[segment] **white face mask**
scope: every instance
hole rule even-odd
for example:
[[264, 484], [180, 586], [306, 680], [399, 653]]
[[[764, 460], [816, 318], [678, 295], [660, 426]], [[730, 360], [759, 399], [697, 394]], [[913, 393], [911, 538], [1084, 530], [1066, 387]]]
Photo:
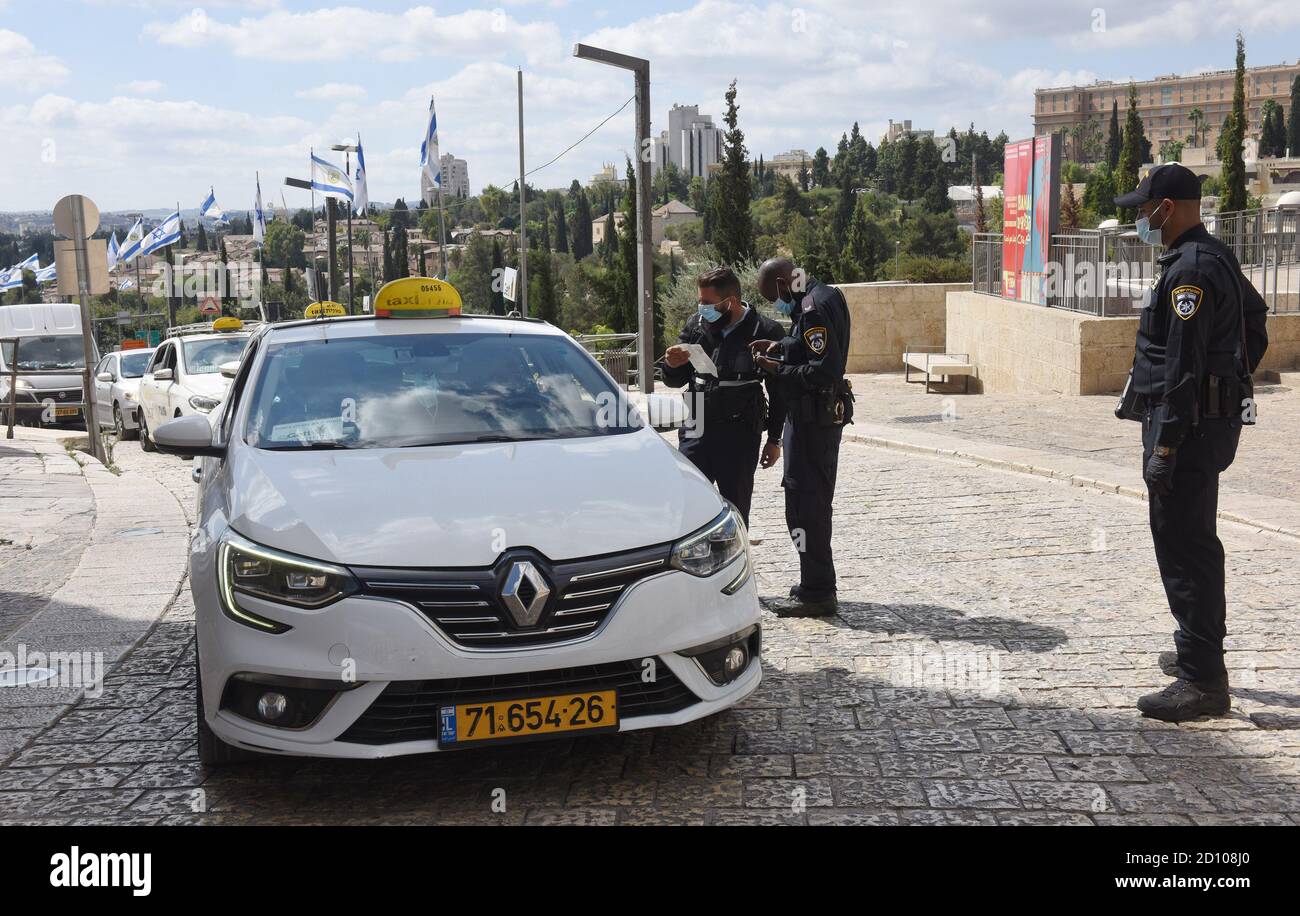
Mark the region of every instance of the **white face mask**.
[[1161, 227], [1151, 227], [1149, 218], [1145, 216], [1139, 216], [1135, 222], [1135, 228], [1140, 240], [1148, 244], [1155, 246], [1163, 244], [1162, 233], [1162, 229], [1168, 218], [1163, 221]]

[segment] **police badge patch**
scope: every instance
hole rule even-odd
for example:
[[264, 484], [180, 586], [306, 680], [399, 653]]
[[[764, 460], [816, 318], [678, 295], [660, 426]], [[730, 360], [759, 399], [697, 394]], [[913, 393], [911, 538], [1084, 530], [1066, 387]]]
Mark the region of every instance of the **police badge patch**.
[[1203, 291], [1198, 287], [1185, 285], [1177, 287], [1172, 290], [1172, 307], [1175, 314], [1181, 319], [1186, 320], [1191, 318], [1196, 313], [1203, 298]]
[[807, 329], [803, 334], [803, 338], [805, 342], [814, 355], [820, 356], [824, 353], [827, 342], [827, 332], [826, 328], [820, 326]]

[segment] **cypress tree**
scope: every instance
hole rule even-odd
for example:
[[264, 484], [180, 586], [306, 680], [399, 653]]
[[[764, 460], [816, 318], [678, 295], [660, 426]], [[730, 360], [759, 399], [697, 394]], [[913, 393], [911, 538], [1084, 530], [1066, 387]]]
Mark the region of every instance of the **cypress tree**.
[[1290, 97], [1289, 118], [1286, 144], [1288, 154], [1293, 156], [1300, 155], [1300, 75], [1293, 80]]
[[1109, 122], [1107, 145], [1107, 162], [1112, 173], [1118, 168], [1122, 145], [1120, 133], [1118, 113], [1118, 99], [1112, 102], [1112, 110]]
[[[1144, 135], [1142, 122], [1137, 110], [1137, 92], [1135, 84], [1129, 83], [1128, 110], [1123, 135], [1123, 143], [1115, 178], [1115, 184], [1118, 194], [1124, 194], [1133, 190], [1138, 184], [1138, 170], [1143, 160], [1142, 154]], [[1128, 222], [1132, 217], [1132, 211], [1124, 210], [1120, 215], [1121, 222]]]
[[1245, 76], [1245, 57], [1244, 38], [1239, 31], [1236, 37], [1236, 70], [1232, 112], [1229, 117], [1223, 147], [1225, 157], [1222, 168], [1221, 180], [1223, 189], [1219, 212], [1245, 211], [1248, 202], [1245, 169], [1242, 146], [1244, 141], [1246, 121], [1244, 80]]
[[743, 132], [738, 126], [738, 107], [735, 102], [737, 91], [734, 79], [725, 95], [727, 106], [724, 122], [727, 126], [723, 141], [723, 162], [719, 172], [710, 182], [719, 184], [716, 202], [716, 223], [713, 227], [713, 244], [723, 264], [734, 264], [750, 260], [753, 255], [754, 244], [753, 229], [750, 211], [751, 190], [746, 162], [746, 151]]

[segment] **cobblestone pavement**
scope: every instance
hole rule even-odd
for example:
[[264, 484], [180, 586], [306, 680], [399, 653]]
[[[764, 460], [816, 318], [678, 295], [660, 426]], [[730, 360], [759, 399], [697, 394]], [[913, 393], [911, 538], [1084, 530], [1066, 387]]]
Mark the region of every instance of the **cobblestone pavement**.
[[[947, 824], [1300, 823], [1300, 639], [1290, 619], [1300, 599], [1294, 540], [1226, 524], [1234, 713], [1225, 719], [1173, 726], [1141, 719], [1130, 706], [1137, 695], [1162, 683], [1154, 657], [1172, 641], [1141, 502], [1041, 478], [852, 444], [843, 449], [835, 535], [843, 611], [830, 620], [786, 621], [765, 617], [765, 679], [758, 692], [734, 710], [685, 727], [374, 762], [276, 759], [209, 772], [197, 762], [194, 742], [192, 604], [184, 589], [145, 639], [110, 676], [101, 697], [83, 700], [0, 769], [0, 819], [12, 823], [430, 823]], [[760, 472], [754, 516], [761, 593], [784, 594], [795, 558], [784, 535], [777, 474]], [[117, 447], [125, 474], [154, 474], [188, 506], [188, 462], [142, 453], [130, 443]]]
[[[1141, 448], [1138, 424], [1115, 419], [1116, 395], [1073, 397], [1045, 395], [962, 395], [960, 380], [948, 386], [938, 385], [927, 395], [921, 382], [905, 383], [901, 372], [851, 376], [857, 398], [856, 421], [884, 425], [896, 430], [929, 429], [977, 441], [1042, 449], [1066, 456], [1095, 459], [1124, 469], [1140, 466]], [[1300, 502], [1300, 473], [1296, 473], [1295, 443], [1300, 440], [1300, 390], [1281, 385], [1260, 385], [1257, 390], [1259, 413], [1257, 426], [1245, 431], [1237, 460], [1224, 478], [1224, 484], [1250, 492]]]

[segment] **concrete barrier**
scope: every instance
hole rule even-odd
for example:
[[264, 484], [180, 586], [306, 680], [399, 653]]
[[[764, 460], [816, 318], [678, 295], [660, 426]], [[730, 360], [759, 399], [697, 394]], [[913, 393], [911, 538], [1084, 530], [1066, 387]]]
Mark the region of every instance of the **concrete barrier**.
[[851, 318], [851, 334], [847, 368], [850, 373], [897, 371], [902, 369], [902, 354], [909, 345], [944, 346], [946, 330], [946, 295], [951, 292], [971, 289], [970, 283], [859, 283], [837, 285], [846, 298]]
[[[1138, 323], [1137, 317], [1100, 318], [961, 290], [946, 295], [946, 350], [968, 353], [978, 372], [972, 390], [994, 393], [1055, 393], [1077, 396], [1120, 392], [1132, 362]], [[1260, 368], [1264, 372], [1276, 372], [1300, 366], [1300, 313], [1269, 315], [1270, 347]]]

